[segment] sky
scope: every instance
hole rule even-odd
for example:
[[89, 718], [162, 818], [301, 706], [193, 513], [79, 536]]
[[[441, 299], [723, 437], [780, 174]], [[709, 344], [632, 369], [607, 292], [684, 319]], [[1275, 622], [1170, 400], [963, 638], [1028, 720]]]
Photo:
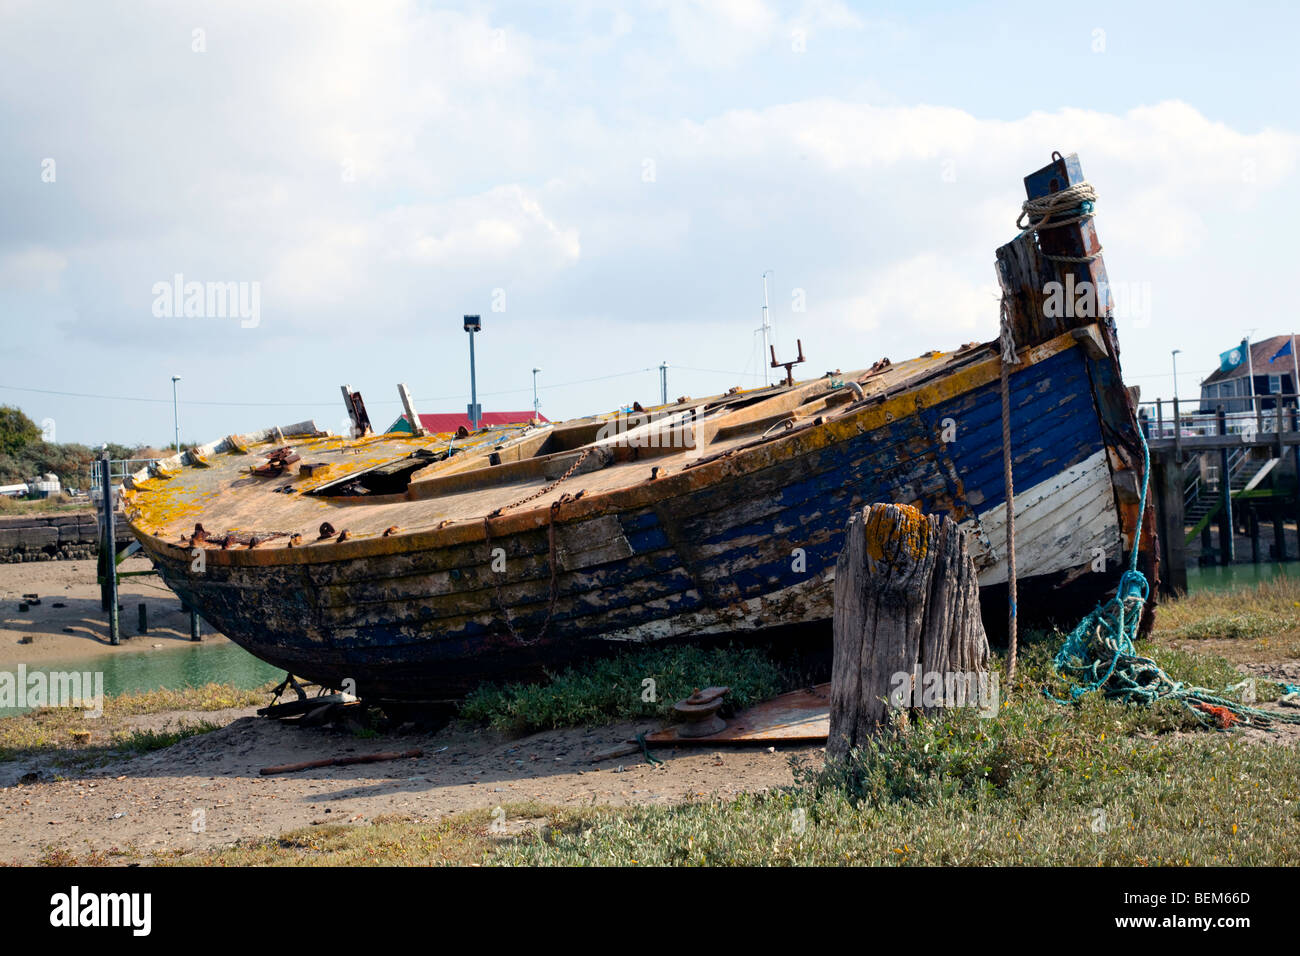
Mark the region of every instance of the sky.
[[804, 348], [803, 377], [995, 338], [999, 314], [993, 250], [1015, 237], [1024, 176], [1060, 153], [1076, 153], [1098, 197], [1096, 226], [1116, 298], [1124, 378], [1147, 398], [1174, 394], [1171, 350], [1179, 348], [1177, 389], [1188, 397], [1234, 343], [1294, 330], [1290, 281], [1300, 194], [1292, 186], [1300, 151], [1300, 60], [1293, 51], [1300, 11], [1285, 4], [960, 4], [758, 0], [435, 4], [403, 0], [80, 3], [0, 1], [0, 404], [17, 404], [56, 441], [164, 444], [172, 439], [174, 375], [184, 443], [306, 419], [338, 432], [347, 422], [338, 386], [357, 388], [379, 428], [401, 413], [396, 383], [407, 383], [421, 412], [462, 412], [470, 397], [465, 313], [483, 316], [476, 342], [479, 400], [486, 411], [531, 409], [535, 367], [542, 412], [553, 420], [659, 400], [659, 364], [667, 362], [670, 399], [759, 384], [764, 272], [778, 358]]

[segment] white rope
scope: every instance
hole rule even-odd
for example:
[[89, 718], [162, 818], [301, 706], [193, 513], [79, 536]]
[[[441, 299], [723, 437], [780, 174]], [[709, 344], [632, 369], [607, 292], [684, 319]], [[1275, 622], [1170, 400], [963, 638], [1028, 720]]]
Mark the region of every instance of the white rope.
[[[1045, 196], [1026, 200], [1022, 205], [1022, 210], [1016, 221], [1016, 227], [1023, 231], [1031, 229], [1037, 232], [1051, 228], [1057, 228], [1082, 222], [1093, 217], [1092, 206], [1097, 200], [1096, 190], [1085, 180]], [[1073, 263], [1084, 263], [1093, 261], [1100, 257], [1103, 249], [1099, 248], [1096, 253], [1079, 257], [1053, 255], [1042, 252], [1043, 257], [1053, 261]], [[1078, 214], [1057, 219], [1053, 215], [1082, 208]]]
[[1019, 364], [1019, 359], [1017, 355], [1017, 348], [1014, 338], [1011, 323], [1011, 306], [1008, 298], [1004, 292], [1000, 305], [1001, 319], [1000, 336], [1001, 362], [1006, 365], [1012, 365]]

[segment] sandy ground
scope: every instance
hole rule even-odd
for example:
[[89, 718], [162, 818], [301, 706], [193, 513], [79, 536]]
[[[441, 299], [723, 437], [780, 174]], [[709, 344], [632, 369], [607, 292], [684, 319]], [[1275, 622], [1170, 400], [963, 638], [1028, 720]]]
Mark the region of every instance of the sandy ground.
[[[0, 563], [0, 668], [104, 653], [180, 647], [189, 643], [189, 619], [175, 594], [155, 575], [122, 579], [119, 590], [121, 643], [117, 649], [109, 645], [107, 616], [101, 609], [95, 560]], [[149, 633], [142, 637], [137, 634], [138, 606], [142, 602], [148, 605]], [[119, 567], [123, 571], [150, 570], [151, 564], [144, 558], [130, 558]], [[23, 594], [37, 593], [41, 601], [24, 612], [18, 610]], [[204, 642], [224, 642], [228, 639], [202, 625]], [[18, 643], [24, 637], [33, 638], [30, 644]]]
[[[402, 813], [429, 821], [450, 813], [526, 800], [562, 805], [649, 803], [666, 804], [790, 784], [787, 756], [796, 749], [817, 754], [821, 748], [667, 749], [654, 751], [666, 764], [652, 768], [638, 752], [593, 763], [593, 757], [659, 725], [622, 725], [550, 732], [512, 740], [492, 731], [451, 728], [432, 734], [361, 738], [341, 729], [300, 727], [258, 718], [252, 708], [213, 712], [173, 712], [132, 717], [132, 728], [159, 730], [205, 721], [224, 725], [222, 729], [185, 740], [163, 751], [118, 760], [90, 772], [59, 769], [48, 754], [0, 764], [0, 862], [34, 862], [48, 845], [77, 852], [135, 848], [147, 856], [151, 851], [206, 848], [313, 824], [364, 821], [384, 813]], [[118, 651], [110, 646], [92, 560], [0, 565], [0, 668]], [[126, 578], [121, 585], [123, 651], [186, 646], [189, 640], [188, 616], [157, 577]], [[257, 773], [262, 767], [333, 757], [423, 748], [424, 758], [267, 776]], [[149, 635], [135, 636], [139, 602], [149, 604]], [[41, 603], [19, 613], [22, 594], [38, 593]], [[148, 570], [148, 561], [131, 558], [122, 570]], [[227, 640], [205, 629], [204, 642]], [[24, 785], [21, 778], [34, 772], [38, 779]]]
[[[424, 821], [461, 811], [532, 799], [554, 805], [672, 804], [714, 795], [728, 796], [792, 783], [788, 757], [795, 752], [821, 757], [818, 746], [715, 750], [696, 747], [653, 751], [665, 763], [655, 768], [638, 752], [594, 762], [592, 758], [657, 725], [623, 724], [600, 728], [553, 731], [512, 740], [492, 731], [449, 728], [436, 733], [363, 739], [341, 729], [300, 727], [255, 717], [249, 709], [211, 713], [152, 715], [137, 718], [138, 726], [156, 729], [185, 720], [231, 721], [220, 730], [189, 738], [165, 750], [118, 761], [88, 773], [71, 773], [63, 780], [39, 761], [21, 759], [0, 766], [0, 862], [35, 862], [44, 847], [56, 846], [82, 855], [90, 850], [136, 849], [147, 857], [152, 851], [214, 847], [312, 824], [362, 822], [384, 813], [401, 813]], [[422, 747], [424, 757], [261, 777], [261, 767], [319, 759]], [[18, 778], [36, 769], [41, 779], [22, 785]]]

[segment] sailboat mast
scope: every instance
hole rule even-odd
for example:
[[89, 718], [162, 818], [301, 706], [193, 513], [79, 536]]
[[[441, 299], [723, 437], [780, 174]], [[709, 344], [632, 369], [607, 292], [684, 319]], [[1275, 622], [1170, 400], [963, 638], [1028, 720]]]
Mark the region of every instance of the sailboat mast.
[[763, 345], [761, 363], [764, 369], [764, 385], [770, 385], [770, 369], [768, 363], [768, 358], [770, 350], [770, 340], [771, 328], [768, 298], [768, 287], [767, 280], [770, 270], [766, 270], [762, 275], [763, 287], [763, 297], [762, 320]]

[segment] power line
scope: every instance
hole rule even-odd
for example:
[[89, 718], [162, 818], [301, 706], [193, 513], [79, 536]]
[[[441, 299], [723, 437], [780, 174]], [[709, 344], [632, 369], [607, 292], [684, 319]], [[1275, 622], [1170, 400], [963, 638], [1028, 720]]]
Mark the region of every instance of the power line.
[[[171, 404], [171, 400], [132, 396], [113, 395], [33, 388], [0, 384], [0, 389], [65, 397], [158, 404]], [[235, 407], [297, 407], [306, 408], [332, 406], [337, 405], [338, 399], [328, 401], [282, 402], [229, 402], [192, 400], [181, 403], [190, 406]], [[551, 390], [636, 375], [654, 370], [648, 367], [606, 375], [539, 386], [539, 390]], [[529, 386], [525, 388], [483, 392], [482, 395], [505, 395], [532, 392]], [[463, 392], [451, 395], [428, 397], [421, 397], [424, 402], [448, 401], [464, 397]], [[400, 400], [372, 400], [369, 405], [401, 405]]]

